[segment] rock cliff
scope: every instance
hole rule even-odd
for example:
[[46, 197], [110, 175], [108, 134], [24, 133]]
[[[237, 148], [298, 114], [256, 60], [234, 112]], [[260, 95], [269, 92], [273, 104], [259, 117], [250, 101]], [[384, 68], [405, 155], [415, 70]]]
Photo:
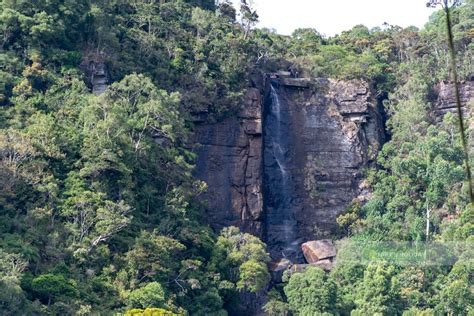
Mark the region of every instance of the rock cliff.
[[[302, 261], [299, 245], [304, 241], [327, 237], [336, 230], [336, 218], [348, 205], [354, 199], [364, 193], [363, 173], [381, 147], [383, 136], [383, 121], [367, 84], [361, 81], [338, 81], [327, 79], [287, 79], [270, 80], [270, 97], [265, 97], [264, 118], [264, 169], [265, 239], [269, 246], [273, 257], [284, 256], [296, 261]], [[278, 128], [282, 129], [280, 139], [275, 142], [275, 132]], [[275, 103], [279, 103], [280, 113], [275, 115]], [[283, 168], [286, 179], [282, 179], [281, 164]], [[286, 182], [290, 185], [286, 188], [282, 188]]]
[[[457, 113], [455, 93], [454, 90], [454, 84], [447, 82], [441, 82], [434, 88], [438, 96], [436, 101], [434, 104], [432, 112], [436, 121], [441, 121], [446, 113]], [[464, 115], [465, 118], [469, 118], [470, 127], [474, 129], [474, 121], [472, 118], [472, 105], [468, 102], [472, 102], [474, 98], [474, 81], [464, 81], [460, 83], [460, 97]]]
[[252, 88], [247, 93], [240, 111], [237, 116], [230, 117], [218, 123], [213, 124], [197, 123], [193, 139], [193, 150], [198, 156], [195, 175], [208, 184], [208, 189], [204, 196], [209, 211], [208, 215], [209, 221], [216, 229], [232, 225], [240, 227], [244, 230], [262, 238], [263, 227], [262, 160], [262, 103], [260, 90]]
[[198, 158], [195, 175], [209, 185], [205, 196], [208, 206], [208, 221], [217, 229], [230, 225], [234, 225], [263, 238], [268, 244], [273, 257], [285, 256], [300, 262], [302, 257], [299, 245], [305, 241], [329, 236], [336, 227], [336, 216], [342, 212], [351, 201], [364, 193], [363, 172], [380, 148], [383, 140], [383, 122], [368, 85], [361, 81], [338, 81], [326, 79], [297, 79], [273, 77], [267, 79], [264, 89], [250, 88], [238, 115], [215, 124], [197, 123], [193, 140], [193, 149]]

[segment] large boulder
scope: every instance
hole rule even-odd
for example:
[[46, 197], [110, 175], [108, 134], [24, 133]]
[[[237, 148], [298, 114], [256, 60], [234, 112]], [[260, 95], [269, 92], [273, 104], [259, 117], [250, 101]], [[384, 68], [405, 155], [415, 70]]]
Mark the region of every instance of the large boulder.
[[278, 260], [274, 261], [269, 264], [269, 269], [271, 273], [272, 281], [275, 283], [281, 283], [282, 281], [283, 275], [285, 271], [290, 269], [292, 265], [291, 261], [285, 258], [283, 258]]
[[303, 273], [310, 267], [317, 267], [322, 269], [327, 272], [331, 271], [334, 267], [335, 266], [335, 262], [330, 259], [325, 259], [309, 264], [296, 264], [292, 265], [289, 269], [290, 275], [294, 274], [295, 273]]
[[283, 258], [276, 261], [271, 262], [269, 265], [269, 270], [273, 272], [276, 272], [288, 269], [292, 264], [290, 260]]
[[315, 263], [321, 260], [336, 257], [336, 250], [331, 240], [327, 239], [323, 239], [325, 240], [321, 240], [309, 241], [302, 244], [301, 248], [305, 257], [306, 261], [310, 264]]
[[313, 266], [318, 267], [326, 271], [331, 271], [334, 266], [335, 266], [335, 262], [333, 260], [329, 259], [324, 259], [310, 264], [310, 266]]

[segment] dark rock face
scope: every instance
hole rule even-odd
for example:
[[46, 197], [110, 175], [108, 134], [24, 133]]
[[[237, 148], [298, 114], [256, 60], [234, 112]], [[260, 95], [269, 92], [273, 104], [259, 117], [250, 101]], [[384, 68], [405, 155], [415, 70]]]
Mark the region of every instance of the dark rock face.
[[362, 193], [363, 169], [367, 167], [381, 147], [383, 135], [383, 126], [381, 117], [367, 85], [361, 81], [337, 81], [325, 79], [279, 79], [271, 81], [270, 95], [266, 97], [264, 113], [264, 188], [266, 241], [273, 257], [288, 257], [294, 262], [302, 262], [299, 246], [304, 241], [328, 237], [336, 228], [336, 218], [347, 206], [351, 201]]
[[87, 82], [92, 89], [92, 92], [97, 95], [102, 94], [106, 90], [110, 80], [109, 79], [107, 67], [105, 63], [100, 56], [88, 56], [81, 65], [81, 68], [84, 72], [87, 78]]
[[296, 180], [292, 172], [295, 167], [295, 146], [294, 139], [298, 136], [292, 137], [293, 127], [290, 104], [282, 95], [278, 82], [270, 82], [270, 97], [267, 97], [264, 112], [264, 146], [263, 150], [264, 168], [265, 217], [266, 244], [271, 245], [272, 257], [282, 257], [289, 258], [294, 262], [299, 260], [298, 224], [296, 218], [295, 206], [298, 201], [294, 199], [298, 196]]
[[97, 64], [93, 71], [91, 80], [92, 84], [92, 92], [95, 94], [102, 94], [107, 88], [108, 80], [109, 82], [107, 75], [107, 68], [105, 64], [103, 63], [99, 63], [101, 64]]
[[217, 229], [231, 225], [240, 226], [243, 230], [264, 238], [274, 259], [286, 257], [293, 262], [304, 262], [300, 246], [305, 241], [326, 238], [336, 229], [336, 218], [354, 198], [360, 197], [364, 190], [363, 179], [363, 169], [367, 167], [380, 149], [384, 134], [382, 120], [368, 85], [360, 81], [339, 81], [324, 79], [309, 79], [277, 78], [267, 79], [265, 94], [254, 88], [249, 89], [240, 113], [216, 124], [197, 123], [193, 141], [193, 150], [198, 156], [195, 175], [209, 185], [206, 195], [209, 222]]
[[[433, 112], [434, 116], [437, 121], [441, 121], [446, 113], [457, 113], [456, 99], [455, 96], [454, 84], [446, 82], [441, 82], [435, 89], [438, 95], [438, 98], [434, 105]], [[469, 108], [469, 102], [474, 99], [474, 81], [465, 81], [460, 83], [460, 95], [461, 103], [463, 107], [463, 111], [465, 118], [472, 117], [472, 108]], [[473, 121], [471, 118], [471, 124]]]
[[208, 190], [204, 197], [208, 204], [209, 216], [209, 221], [214, 228], [219, 229], [223, 227], [232, 225], [241, 227], [246, 231], [261, 237], [263, 216], [262, 175], [262, 137], [261, 94], [258, 89], [250, 89], [247, 94], [241, 110], [237, 117], [231, 117], [221, 122], [213, 124], [203, 124], [197, 125], [194, 135], [193, 144], [193, 150], [198, 156], [195, 175], [208, 184]]

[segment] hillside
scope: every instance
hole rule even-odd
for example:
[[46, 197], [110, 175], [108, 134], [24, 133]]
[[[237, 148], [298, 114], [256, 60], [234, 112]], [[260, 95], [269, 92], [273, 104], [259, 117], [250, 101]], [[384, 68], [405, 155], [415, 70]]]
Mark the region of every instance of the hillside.
[[[1, 49], [0, 54], [0, 311], [0, 315], [471, 315], [474, 311], [473, 264], [474, 209], [469, 199], [443, 9], [435, 12], [423, 29], [385, 25], [371, 29], [360, 24], [334, 37], [325, 37], [313, 29], [297, 29], [290, 37], [255, 27], [259, 14], [245, 1], [236, 9], [229, 1], [197, 0], [50, 0], [46, 1], [0, 0]], [[450, 8], [462, 106], [473, 163], [472, 142], [474, 82], [474, 1], [468, 0]], [[335, 244], [338, 252], [323, 256], [311, 246]]]

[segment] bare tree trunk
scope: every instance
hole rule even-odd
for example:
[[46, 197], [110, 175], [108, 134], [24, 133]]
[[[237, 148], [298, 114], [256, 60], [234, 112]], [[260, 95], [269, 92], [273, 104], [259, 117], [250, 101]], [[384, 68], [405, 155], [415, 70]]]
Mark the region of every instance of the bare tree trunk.
[[427, 203], [426, 214], [426, 241], [430, 240], [429, 239], [430, 227], [430, 210], [428, 206], [428, 204]]
[[456, 53], [454, 48], [454, 44], [452, 30], [451, 22], [450, 9], [448, 4], [448, 0], [444, 0], [444, 8], [446, 15], [446, 22], [451, 63], [454, 85], [457, 110], [459, 125], [462, 140], [462, 144], [464, 152], [464, 160], [468, 183], [468, 187], [470, 199], [471, 204], [474, 204], [474, 194], [472, 184], [472, 178], [470, 166], [469, 161], [469, 154], [466, 137], [462, 110], [461, 103], [457, 71], [456, 66]]

